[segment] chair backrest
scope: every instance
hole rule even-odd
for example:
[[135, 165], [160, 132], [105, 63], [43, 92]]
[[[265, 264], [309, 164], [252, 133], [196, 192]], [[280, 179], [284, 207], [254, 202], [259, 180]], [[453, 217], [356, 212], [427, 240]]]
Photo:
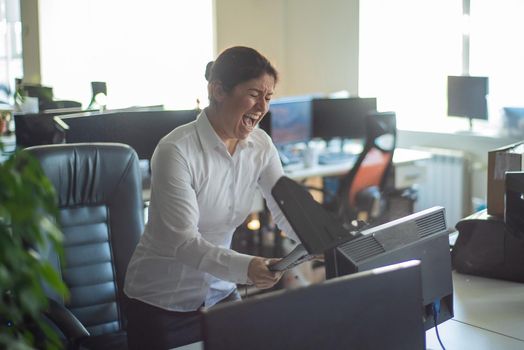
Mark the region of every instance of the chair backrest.
[[127, 144], [134, 148], [140, 159], [151, 159], [153, 152], [161, 138], [177, 127], [187, 123], [196, 119], [199, 110], [142, 110], [138, 111], [118, 111], [96, 112], [85, 113], [60, 116], [60, 119], [68, 125], [69, 129], [66, 133], [66, 143], [92, 142], [115, 142]]
[[362, 190], [368, 187], [375, 186], [380, 190], [383, 190], [392, 165], [393, 156], [396, 145], [397, 138], [396, 115], [394, 112], [372, 112], [367, 115], [366, 120], [366, 138], [364, 146], [354, 166], [345, 176], [342, 180], [338, 190], [338, 195], [344, 211], [355, 207], [355, 202], [357, 194]]
[[[56, 252], [46, 252], [47, 257], [61, 274], [70, 291], [70, 300], [65, 302], [66, 307], [77, 317], [92, 335], [96, 335], [117, 332], [126, 327], [123, 306], [124, 296], [123, 292], [124, 278], [128, 263], [142, 233], [144, 224], [139, 164], [136, 152], [127, 145], [112, 143], [93, 144], [67, 144], [35, 146], [27, 148], [40, 162], [45, 173], [52, 183], [56, 191], [60, 213], [60, 223], [64, 236], [64, 260], [61, 262]], [[55, 301], [57, 296], [50, 295]]]

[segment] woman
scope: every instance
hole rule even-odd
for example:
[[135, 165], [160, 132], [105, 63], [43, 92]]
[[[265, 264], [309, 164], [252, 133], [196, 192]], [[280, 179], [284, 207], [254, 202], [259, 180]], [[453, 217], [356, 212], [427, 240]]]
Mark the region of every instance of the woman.
[[131, 349], [148, 348], [169, 348], [201, 340], [198, 309], [203, 306], [210, 307], [219, 302], [240, 299], [235, 284], [253, 283], [257, 288], [271, 288], [279, 279], [282, 274], [268, 271], [270, 260], [238, 253], [230, 249], [231, 239], [236, 227], [243, 223], [249, 213], [256, 188], [261, 189], [274, 219], [282, 229], [296, 239], [295, 235], [271, 195], [271, 189], [283, 172], [277, 152], [268, 135], [256, 126], [267, 112], [278, 77], [277, 72], [268, 60], [254, 49], [243, 47], [232, 47], [221, 53], [212, 65], [208, 65], [206, 72], [210, 105], [198, 116], [197, 120], [174, 130], [159, 142], [152, 159], [151, 199], [147, 226], [130, 262], [127, 272], [124, 291], [129, 298], [128, 317], [128, 340]]

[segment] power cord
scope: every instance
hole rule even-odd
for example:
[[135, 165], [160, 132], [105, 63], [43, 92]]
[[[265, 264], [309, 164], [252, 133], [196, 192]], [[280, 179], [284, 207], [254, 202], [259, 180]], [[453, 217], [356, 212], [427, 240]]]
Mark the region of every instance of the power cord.
[[441, 340], [438, 329], [437, 325], [438, 321], [438, 316], [440, 313], [441, 304], [440, 306], [440, 300], [437, 300], [432, 304], [433, 312], [434, 326], [435, 328], [437, 339], [439, 343], [443, 350], [446, 350]]

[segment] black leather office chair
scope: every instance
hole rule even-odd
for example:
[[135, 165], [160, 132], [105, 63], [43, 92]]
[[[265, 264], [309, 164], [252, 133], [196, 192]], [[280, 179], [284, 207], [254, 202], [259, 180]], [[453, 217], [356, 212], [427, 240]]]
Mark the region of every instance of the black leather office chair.
[[55, 252], [44, 252], [61, 274], [70, 291], [70, 299], [65, 301], [50, 294], [51, 304], [48, 316], [63, 333], [69, 349], [127, 349], [126, 324], [123, 288], [124, 278], [128, 263], [143, 230], [144, 223], [139, 164], [136, 152], [129, 146], [115, 143], [42, 145], [27, 148], [40, 162], [45, 173], [55, 187], [60, 211], [61, 226], [64, 234], [64, 257], [63, 261]]

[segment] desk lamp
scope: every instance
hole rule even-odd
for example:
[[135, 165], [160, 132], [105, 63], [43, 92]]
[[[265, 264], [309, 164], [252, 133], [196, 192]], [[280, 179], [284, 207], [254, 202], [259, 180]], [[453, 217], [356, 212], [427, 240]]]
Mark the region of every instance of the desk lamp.
[[88, 109], [91, 109], [95, 107], [93, 106], [98, 106], [98, 108], [102, 111], [106, 109], [107, 101], [107, 87], [105, 82], [93, 81], [92, 83], [91, 81], [92, 93], [92, 97], [88, 107]]

